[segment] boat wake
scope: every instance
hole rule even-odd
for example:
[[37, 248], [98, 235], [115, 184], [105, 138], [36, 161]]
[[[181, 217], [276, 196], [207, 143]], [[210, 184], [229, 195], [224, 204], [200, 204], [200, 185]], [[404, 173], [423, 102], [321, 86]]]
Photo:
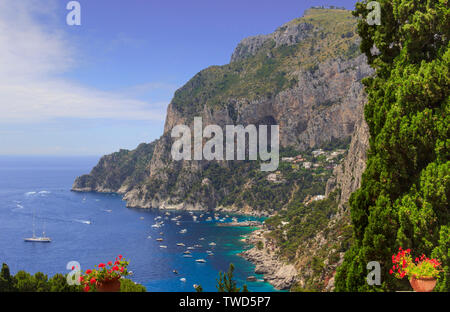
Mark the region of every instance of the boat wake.
[[77, 222], [90, 225], [91, 223], [91, 221], [87, 220], [80, 220], [76, 219], [73, 221]]
[[50, 191], [42, 190], [44, 191], [40, 191], [38, 192], [34, 191], [26, 192], [24, 195], [27, 197], [38, 194], [42, 196], [43, 196], [47, 195], [51, 193]]

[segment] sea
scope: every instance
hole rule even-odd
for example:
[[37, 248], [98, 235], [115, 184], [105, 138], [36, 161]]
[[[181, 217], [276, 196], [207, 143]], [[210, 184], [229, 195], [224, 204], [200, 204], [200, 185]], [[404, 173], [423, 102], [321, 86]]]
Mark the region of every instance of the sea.
[[[268, 283], [263, 281], [263, 276], [254, 273], [254, 265], [237, 255], [248, 247], [241, 239], [253, 230], [246, 227], [221, 227], [212, 213], [204, 213], [203, 218], [197, 213], [151, 209], [128, 209], [120, 194], [80, 193], [70, 191], [75, 177], [89, 172], [98, 161], [99, 157], [13, 156], [0, 156], [0, 263], [7, 263], [13, 275], [22, 269], [30, 273], [43, 272], [50, 277], [57, 273], [70, 273], [69, 261], [79, 262], [82, 272], [102, 262], [106, 263], [120, 254], [130, 262], [129, 268], [133, 273], [129, 278], [145, 286], [149, 292], [166, 292], [195, 291], [193, 284], [201, 285], [204, 291], [215, 291], [219, 272], [227, 271], [231, 262], [235, 267], [234, 276], [238, 286], [247, 285], [250, 291], [277, 291]], [[33, 224], [38, 237], [44, 232], [51, 239], [51, 243], [25, 243], [24, 238], [33, 236]], [[223, 214], [218, 217], [228, 223], [232, 216]], [[251, 283], [245, 279], [253, 274], [259, 280]], [[189, 250], [192, 257], [183, 257], [187, 247], [195, 247]], [[239, 221], [255, 219], [250, 217], [236, 216]], [[160, 221], [164, 224], [159, 228], [151, 226]], [[205, 259], [206, 263], [197, 263], [195, 259]], [[171, 218], [178, 218], [178, 224]], [[182, 242], [185, 246], [176, 246]], [[185, 233], [179, 233], [185, 228]]]

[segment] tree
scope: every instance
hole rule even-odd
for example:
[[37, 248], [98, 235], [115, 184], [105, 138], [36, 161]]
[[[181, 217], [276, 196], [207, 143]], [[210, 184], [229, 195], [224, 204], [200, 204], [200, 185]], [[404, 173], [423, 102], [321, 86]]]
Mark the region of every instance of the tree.
[[62, 275], [64, 274], [57, 273], [52, 277], [48, 280], [49, 286], [49, 290], [47, 291], [54, 292], [78, 292], [82, 291], [80, 286], [74, 285], [69, 285], [67, 282], [67, 275]]
[[[369, 63], [377, 73], [363, 81], [368, 97], [368, 102], [365, 107], [365, 118], [370, 130], [370, 145], [366, 169], [362, 177], [361, 188], [350, 197], [351, 216], [354, 232], [354, 244], [346, 254], [345, 258], [336, 275], [336, 291], [390, 291], [407, 287], [407, 282], [398, 282], [388, 274], [391, 264], [391, 256], [398, 247], [410, 248], [418, 254], [424, 253], [440, 259], [444, 268], [435, 290], [450, 291], [449, 265], [450, 216], [448, 199], [450, 195], [450, 139], [449, 60], [450, 16], [448, 0], [378, 0], [381, 6], [381, 25], [368, 25], [365, 19], [369, 11], [366, 7], [368, 1], [364, 0], [356, 4], [355, 16], [362, 17], [358, 23], [358, 33], [362, 39], [360, 49], [367, 57]], [[369, 261], [379, 261], [382, 268], [382, 286], [369, 286], [366, 282], [367, 271], [366, 266]]]
[[143, 285], [136, 283], [129, 279], [125, 278], [121, 278], [120, 281], [121, 283], [120, 288], [120, 292], [145, 292], [147, 291], [145, 287]]
[[[219, 292], [239, 292], [241, 288], [237, 288], [237, 285], [233, 278], [234, 265], [231, 263], [229, 267], [229, 269], [227, 273], [221, 272], [219, 272], [219, 278], [217, 281], [216, 289], [217, 287], [218, 291]], [[248, 292], [247, 286], [244, 283], [242, 290], [242, 292]]]
[[10, 270], [7, 264], [3, 262], [2, 267], [0, 274], [0, 292], [10, 292], [14, 291], [14, 280], [13, 276], [10, 275]]

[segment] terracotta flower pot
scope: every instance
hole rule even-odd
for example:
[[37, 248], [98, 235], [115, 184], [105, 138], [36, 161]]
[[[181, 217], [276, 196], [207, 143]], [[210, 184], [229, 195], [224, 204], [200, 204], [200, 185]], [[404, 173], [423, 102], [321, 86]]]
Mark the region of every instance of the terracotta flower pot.
[[116, 277], [116, 278], [110, 280], [106, 280], [97, 283], [97, 288], [98, 292], [119, 292], [120, 290], [120, 277]]
[[418, 279], [413, 276], [410, 280], [410, 283], [415, 292], [431, 292], [434, 288], [437, 282], [437, 279], [432, 277], [423, 277]]

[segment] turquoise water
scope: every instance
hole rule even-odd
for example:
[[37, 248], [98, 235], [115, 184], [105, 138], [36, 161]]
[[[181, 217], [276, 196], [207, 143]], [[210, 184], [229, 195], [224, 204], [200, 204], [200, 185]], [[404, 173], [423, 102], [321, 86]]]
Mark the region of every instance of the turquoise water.
[[[247, 277], [254, 274], [254, 266], [236, 254], [249, 247], [239, 240], [252, 231], [248, 228], [224, 227], [217, 226], [216, 221], [205, 221], [210, 214], [206, 214], [195, 223], [192, 215], [186, 212], [171, 211], [168, 217], [163, 210], [128, 209], [118, 194], [77, 193], [69, 191], [75, 177], [87, 172], [95, 165], [98, 159], [94, 157], [12, 157], [0, 156], [0, 262], [8, 263], [13, 273], [23, 270], [33, 273], [40, 271], [52, 276], [56, 273], [67, 273], [66, 265], [70, 261], [78, 261], [83, 271], [101, 262], [105, 262], [120, 254], [130, 260], [130, 269], [133, 273], [132, 279], [146, 286], [149, 291], [194, 291], [193, 284], [200, 284], [205, 291], [215, 291], [216, 280], [219, 271], [227, 271], [230, 262], [235, 265], [235, 275], [238, 285], [247, 284], [250, 291], [275, 291], [270, 284], [263, 282], [246, 282]], [[35, 217], [36, 233], [40, 234], [44, 230], [53, 239], [50, 244], [24, 242], [23, 238], [32, 236], [33, 213]], [[188, 246], [203, 245], [191, 250], [192, 258], [182, 257]], [[158, 216], [165, 224], [160, 228], [152, 227]], [[170, 219], [180, 215], [180, 226]], [[194, 259], [205, 259], [207, 263], [197, 263]], [[184, 234], [179, 233], [182, 228], [188, 231]], [[177, 246], [176, 243], [184, 243], [186, 247]], [[159, 237], [163, 238], [163, 242], [155, 241]], [[214, 255], [209, 257], [207, 250], [211, 251]], [[213, 241], [216, 246], [208, 246]], [[198, 218], [201, 213], [194, 213]], [[168, 248], [160, 248], [162, 244]], [[260, 280], [263, 276], [256, 275]], [[239, 217], [241, 221], [247, 218]], [[185, 278], [185, 282], [179, 280]]]

